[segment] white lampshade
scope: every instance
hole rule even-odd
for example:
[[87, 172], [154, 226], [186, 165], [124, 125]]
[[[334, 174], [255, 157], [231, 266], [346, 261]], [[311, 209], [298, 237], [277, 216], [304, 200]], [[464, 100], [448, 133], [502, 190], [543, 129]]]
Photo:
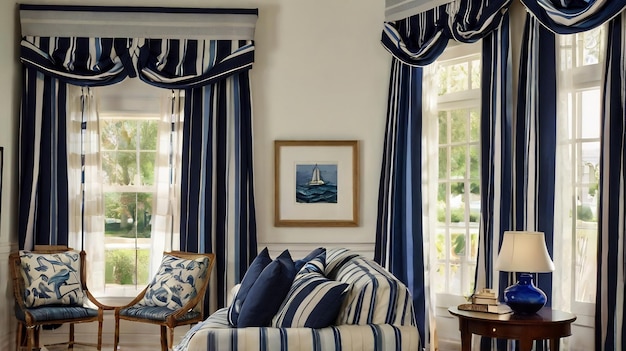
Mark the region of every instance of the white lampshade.
[[503, 236], [503, 240], [499, 255], [495, 264], [495, 268], [501, 271], [514, 272], [524, 272], [533, 273], [550, 272], [554, 270], [554, 265], [550, 257], [546, 247], [544, 233], [542, 232], [516, 231], [506, 231]]

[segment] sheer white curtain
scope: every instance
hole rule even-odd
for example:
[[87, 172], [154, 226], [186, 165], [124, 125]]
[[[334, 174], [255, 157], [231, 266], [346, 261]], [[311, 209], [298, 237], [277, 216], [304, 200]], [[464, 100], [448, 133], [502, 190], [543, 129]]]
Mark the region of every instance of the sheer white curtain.
[[152, 227], [151, 240], [151, 246], [153, 254], [151, 258], [151, 275], [155, 273], [161, 263], [161, 256], [156, 253], [165, 251], [176, 250], [180, 249], [180, 210], [180, 186], [176, 186], [180, 181], [182, 138], [181, 133], [183, 121], [183, 92], [179, 90], [173, 90], [168, 95], [164, 93], [161, 99], [161, 118], [159, 123], [158, 134], [155, 177], [155, 193], [151, 223]]
[[[600, 153], [601, 73], [604, 62], [604, 47], [607, 39], [604, 28], [600, 27], [589, 31], [577, 34], [556, 36], [557, 54], [557, 141], [555, 175], [555, 196], [554, 247], [553, 258], [555, 265], [553, 280], [552, 307], [559, 310], [571, 311], [578, 315], [581, 324], [589, 327], [594, 326], [584, 324], [593, 318], [593, 301], [595, 297], [597, 241], [597, 187], [596, 168], [599, 163]], [[562, 342], [568, 350], [575, 341], [570, 338], [564, 338]], [[577, 345], [584, 348], [593, 345]]]
[[[425, 289], [429, 320], [429, 331], [431, 336], [437, 336], [436, 312], [437, 302], [435, 287], [438, 276], [432, 273], [437, 270], [437, 249], [435, 243], [437, 231], [437, 200], [439, 160], [438, 155], [438, 125], [437, 102], [438, 83], [437, 78], [438, 64], [435, 62], [423, 68], [423, 78], [422, 82], [423, 90], [422, 111], [423, 115], [422, 128], [422, 180], [423, 206], [423, 231], [425, 283], [429, 285]], [[430, 337], [430, 349], [435, 351], [438, 347], [438, 337]]]
[[[68, 144], [68, 185], [70, 213], [69, 247], [86, 250], [89, 267], [88, 285], [92, 291], [100, 294], [104, 292], [105, 284], [105, 233], [103, 185], [104, 181], [101, 162], [99, 118], [97, 96], [97, 88], [83, 88], [75, 86], [68, 86], [68, 115], [70, 119], [67, 132]], [[181, 154], [181, 134], [183, 104], [182, 91], [164, 90], [161, 100], [161, 116], [158, 135], [155, 177], [155, 192], [152, 217], [151, 250], [153, 254], [151, 258], [150, 276], [154, 275], [161, 261], [160, 252], [179, 249], [179, 237], [180, 219], [179, 215], [180, 197], [179, 191], [180, 170]], [[84, 176], [82, 160], [84, 154]]]
[[74, 248], [86, 250], [89, 267], [88, 285], [92, 291], [103, 291], [105, 278], [105, 252], [101, 249], [104, 245], [104, 210], [100, 153], [100, 147], [99, 124], [96, 99], [94, 95], [94, 88], [80, 87], [68, 85], [68, 115], [70, 119], [67, 132], [68, 144], [68, 184], [70, 216], [68, 245]]

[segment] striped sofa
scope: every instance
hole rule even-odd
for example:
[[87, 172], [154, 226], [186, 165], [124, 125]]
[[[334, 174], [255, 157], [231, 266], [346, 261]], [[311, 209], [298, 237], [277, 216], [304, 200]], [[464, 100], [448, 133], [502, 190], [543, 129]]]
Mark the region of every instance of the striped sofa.
[[420, 350], [420, 341], [411, 297], [406, 286], [375, 262], [347, 249], [327, 249], [325, 273], [328, 278], [349, 284], [349, 289], [338, 316], [335, 325], [321, 329], [260, 327], [234, 328], [229, 325], [226, 308], [218, 310], [203, 322], [194, 326], [174, 349], [176, 351], [234, 351], [291, 350], [314, 351]]

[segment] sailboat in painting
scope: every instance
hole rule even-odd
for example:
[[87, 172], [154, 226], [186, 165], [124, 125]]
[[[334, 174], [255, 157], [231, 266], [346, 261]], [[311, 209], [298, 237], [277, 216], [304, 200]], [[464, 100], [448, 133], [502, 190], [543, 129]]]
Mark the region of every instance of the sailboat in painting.
[[309, 186], [313, 186], [324, 185], [325, 181], [322, 179], [321, 174], [319, 167], [316, 164], [312, 172], [311, 180], [307, 183]]
[[337, 165], [333, 164], [302, 164], [296, 166], [296, 203], [318, 203], [337, 204]]

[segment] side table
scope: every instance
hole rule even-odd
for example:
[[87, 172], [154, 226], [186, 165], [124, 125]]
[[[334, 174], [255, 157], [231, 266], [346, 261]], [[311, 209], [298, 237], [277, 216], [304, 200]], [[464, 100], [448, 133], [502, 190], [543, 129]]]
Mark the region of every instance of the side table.
[[534, 340], [550, 340], [550, 351], [559, 351], [559, 338], [571, 336], [571, 323], [577, 319], [574, 314], [545, 307], [533, 315], [499, 314], [460, 310], [456, 307], [450, 307], [447, 311], [459, 319], [459, 328], [461, 333], [462, 351], [470, 351], [472, 334], [480, 335], [495, 338], [519, 340], [520, 351], [531, 351]]

